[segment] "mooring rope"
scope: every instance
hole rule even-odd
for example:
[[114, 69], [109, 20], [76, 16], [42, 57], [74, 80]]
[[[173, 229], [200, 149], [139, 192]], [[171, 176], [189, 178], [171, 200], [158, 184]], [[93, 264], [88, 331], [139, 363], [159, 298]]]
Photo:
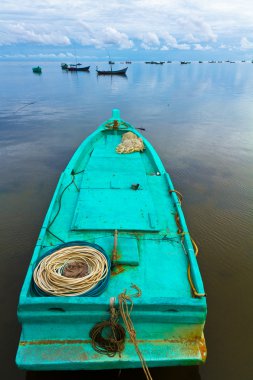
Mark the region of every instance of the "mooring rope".
[[[39, 295], [43, 295], [64, 296], [78, 296], [82, 295], [91, 296], [98, 296], [104, 289], [108, 280], [110, 269], [110, 262], [108, 257], [96, 247], [85, 245], [73, 245], [71, 246], [65, 246], [44, 257], [37, 265], [33, 273], [33, 278], [35, 285], [35, 290], [38, 290]], [[78, 266], [83, 266], [84, 270], [84, 274], [80, 277], [75, 278], [64, 275], [65, 270], [70, 268], [73, 263]]]
[[[191, 266], [189, 258], [188, 257], [189, 262], [187, 270], [187, 274], [189, 283], [190, 283], [191, 289], [195, 297], [206, 297], [206, 293], [198, 293], [194, 285], [191, 275]], [[181, 243], [184, 251], [187, 256], [188, 256], [188, 254], [184, 246], [183, 240], [185, 235], [188, 234], [191, 240], [193, 246], [194, 248], [196, 258], [197, 256], [199, 251], [196, 243], [193, 239], [188, 232], [182, 232], [181, 235]]]
[[130, 336], [130, 338], [133, 344], [141, 362], [143, 370], [147, 379], [152, 380], [152, 376], [151, 375], [147, 364], [138, 346], [137, 340], [136, 337], [136, 332], [133, 323], [131, 319], [131, 314], [133, 307], [134, 304], [132, 298], [135, 297], [140, 297], [141, 295], [141, 291], [136, 285], [132, 284], [131, 287], [137, 290], [137, 293], [131, 295], [126, 293], [126, 291], [123, 292], [118, 296], [120, 312], [126, 328]]
[[[206, 293], [201, 293], [197, 292], [197, 291], [193, 283], [193, 281], [191, 277], [191, 267], [190, 263], [189, 263], [187, 271], [188, 277], [189, 283], [190, 281], [191, 288], [193, 292], [193, 294], [197, 297], [206, 297]], [[197, 258], [198, 252], [198, 247], [192, 237], [191, 240], [195, 251], [195, 255]]]
[[[196, 258], [197, 256], [199, 251], [197, 245], [193, 239], [190, 235], [189, 232], [184, 232], [181, 226], [180, 219], [178, 213], [176, 213], [175, 218], [176, 223], [178, 228], [178, 235], [181, 235], [181, 243], [185, 253], [188, 257], [188, 254], [185, 249], [183, 241], [184, 240], [184, 236], [187, 234], [189, 235], [194, 248]], [[191, 265], [189, 260], [187, 271], [187, 274], [188, 278], [191, 288], [191, 289], [195, 297], [206, 297], [206, 293], [198, 293], [194, 285], [191, 275]], [[175, 190], [171, 190], [170, 192], [176, 192], [178, 196], [178, 192], [181, 196], [181, 193], [180, 193]], [[183, 199], [179, 199], [180, 205]]]
[[75, 185], [76, 189], [78, 192], [80, 191], [76, 184], [75, 180], [75, 176], [79, 174], [84, 172], [84, 170], [78, 171], [80, 172], [75, 172], [73, 168], [71, 172], [72, 179], [63, 189], [59, 196], [58, 203], [58, 207], [57, 211], [54, 216], [52, 220], [48, 223], [48, 225], [46, 229], [48, 233], [49, 233], [57, 239], [63, 243], [64, 243], [64, 240], [62, 239], [54, 233], [52, 232], [50, 228], [51, 228], [59, 214], [61, 210], [62, 204], [62, 199], [65, 192], [72, 184], [72, 183]]
[[106, 320], [99, 322], [91, 329], [90, 334], [91, 341], [93, 349], [101, 354], [106, 355], [110, 357], [114, 357], [118, 353], [121, 357], [121, 353], [124, 349], [125, 343], [125, 329], [118, 323], [119, 311], [115, 309], [114, 305], [111, 305], [110, 310], [110, 320]]
[[181, 205], [183, 200], [183, 196], [178, 190], [172, 189], [174, 190], [169, 190], [169, 193], [173, 193], [172, 192], [176, 193], [180, 204]]

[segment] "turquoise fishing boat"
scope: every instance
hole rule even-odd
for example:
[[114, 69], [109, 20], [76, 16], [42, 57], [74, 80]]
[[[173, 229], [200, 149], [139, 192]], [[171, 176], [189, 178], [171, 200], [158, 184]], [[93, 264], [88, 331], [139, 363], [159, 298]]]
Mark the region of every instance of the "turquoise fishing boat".
[[[28, 370], [93, 370], [123, 368], [150, 367], [181, 365], [198, 365], [206, 360], [206, 348], [203, 332], [207, 310], [205, 292], [196, 258], [197, 248], [188, 230], [183, 213], [180, 195], [174, 188], [171, 180], [154, 148], [133, 126], [121, 119], [119, 110], [114, 109], [111, 117], [96, 129], [80, 146], [61, 175], [37, 241], [20, 296], [18, 307], [18, 318], [22, 326], [22, 331], [16, 358], [17, 367]], [[72, 255], [78, 261], [83, 251], [88, 252], [89, 258], [81, 269], [82, 273], [73, 279], [66, 272], [81, 268], [68, 258]], [[64, 254], [63, 262], [54, 273], [49, 261], [56, 267]], [[61, 285], [63, 280], [70, 284], [73, 280], [79, 287], [74, 289], [74, 285]], [[90, 283], [95, 273], [97, 277]], [[96, 266], [92, 267], [96, 257]]]
[[41, 74], [42, 72], [42, 68], [39, 66], [35, 67], [32, 68], [32, 69], [34, 73]]

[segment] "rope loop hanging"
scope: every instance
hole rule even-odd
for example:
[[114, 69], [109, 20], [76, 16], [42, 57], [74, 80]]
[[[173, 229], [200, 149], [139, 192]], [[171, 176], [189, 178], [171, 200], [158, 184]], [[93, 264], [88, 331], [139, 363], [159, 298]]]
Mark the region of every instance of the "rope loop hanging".
[[119, 315], [119, 311], [115, 309], [114, 304], [110, 308], [110, 320], [106, 320], [99, 322], [91, 329], [90, 334], [91, 341], [93, 349], [99, 353], [106, 355], [110, 357], [114, 357], [117, 352], [121, 358], [121, 353], [124, 349], [125, 345], [125, 329], [118, 322]]
[[169, 190], [169, 193], [173, 193], [172, 192], [176, 193], [180, 204], [181, 205], [183, 200], [183, 196], [178, 190], [172, 189], [174, 190]]
[[[206, 297], [206, 293], [198, 293], [194, 285], [191, 275], [191, 267], [190, 260], [188, 266], [187, 271], [188, 281], [189, 281], [192, 291], [195, 297], [200, 297], [198, 298], [205, 297]], [[187, 233], [189, 236], [189, 233], [188, 232], [184, 232], [181, 226], [180, 219], [178, 213], [175, 215], [175, 219], [178, 229], [178, 234], [181, 235], [181, 241], [183, 249], [185, 250], [183, 242], [184, 238], [184, 237]], [[197, 256], [199, 251], [197, 245], [191, 236], [190, 235], [191, 242], [192, 242], [195, 253], [196, 258]]]
[[[191, 275], [191, 267], [190, 263], [189, 263], [187, 271], [188, 279], [191, 286], [191, 288], [195, 297], [201, 298], [202, 297], [206, 297], [206, 293], [201, 293], [197, 292], [197, 291], [193, 283], [193, 281]], [[199, 252], [198, 247], [195, 241], [194, 241], [192, 237], [191, 240], [195, 251], [195, 255], [197, 258], [198, 252]]]

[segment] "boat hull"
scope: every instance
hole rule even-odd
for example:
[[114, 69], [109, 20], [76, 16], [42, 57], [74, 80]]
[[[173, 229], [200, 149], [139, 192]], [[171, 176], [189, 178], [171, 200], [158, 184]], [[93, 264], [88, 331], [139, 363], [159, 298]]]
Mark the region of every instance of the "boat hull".
[[[83, 142], [74, 155], [60, 178], [39, 236], [21, 293], [18, 308], [18, 316], [22, 329], [16, 360], [18, 366], [23, 369], [32, 370], [61, 370], [130, 368], [140, 367], [141, 363], [128, 335], [122, 356], [109, 357], [97, 353], [92, 347], [89, 332], [96, 323], [110, 318], [109, 305], [111, 298], [117, 299], [114, 306], [118, 307], [118, 295], [126, 289], [131, 292], [131, 283], [137, 285], [142, 290], [142, 296], [134, 299], [134, 304], [131, 316], [137, 335], [137, 343], [146, 361], [149, 366], [162, 366], [199, 364], [205, 361], [206, 353], [203, 331], [206, 317], [206, 298], [194, 296], [187, 275], [187, 269], [190, 264], [192, 280], [198, 293], [204, 295], [204, 291], [200, 273], [180, 202], [174, 190], [171, 180], [155, 150], [145, 138], [129, 124], [120, 119], [118, 110], [114, 110], [112, 118], [108, 120]], [[116, 228], [118, 232], [117, 253], [113, 260], [113, 267], [107, 288], [102, 295], [95, 297], [45, 297], [34, 294], [32, 288], [33, 268], [38, 259], [50, 250], [62, 244], [81, 240], [101, 246], [109, 256], [113, 257], [115, 233]], [[130, 131], [142, 138], [145, 146], [144, 153], [118, 154], [115, 150], [125, 132]], [[132, 189], [135, 183], [140, 185], [137, 190]]]
[[37, 67], [32, 68], [33, 73], [41, 74], [42, 72], [41, 66], [40, 68], [39, 66]]
[[110, 70], [106, 71], [100, 70], [96, 70], [98, 75], [126, 75], [127, 69], [129, 68], [123, 68], [125, 69], [117, 70]]
[[91, 66], [86, 66], [88, 67], [68, 67], [67, 70], [71, 72], [84, 71], [89, 71], [90, 67]]
[[[39, 341], [30, 344], [25, 341], [21, 341], [21, 345], [16, 360], [22, 369], [31, 370], [97, 370], [126, 368], [141, 368], [141, 363], [133, 345], [129, 340], [121, 359], [117, 356], [113, 359], [107, 356], [101, 356], [92, 349], [90, 340], [69, 340]], [[149, 367], [180, 366], [185, 365], [185, 366], [202, 364], [205, 360], [205, 354], [206, 350], [204, 338], [197, 340], [190, 340], [187, 342], [184, 340], [157, 340], [153, 339], [147, 340], [137, 340], [138, 346], [142, 353]]]

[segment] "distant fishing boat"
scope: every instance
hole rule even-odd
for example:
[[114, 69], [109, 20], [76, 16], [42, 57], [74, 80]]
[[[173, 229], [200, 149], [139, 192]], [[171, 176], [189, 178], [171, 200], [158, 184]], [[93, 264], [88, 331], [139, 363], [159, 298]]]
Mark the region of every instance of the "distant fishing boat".
[[132, 62], [131, 61], [127, 61], [124, 63], [128, 64], [132, 64]]
[[99, 126], [80, 146], [61, 175], [37, 241], [20, 296], [18, 308], [18, 316], [22, 329], [16, 360], [17, 365], [24, 370], [89, 370], [144, 367], [146, 374], [149, 367], [177, 365], [198, 365], [206, 360], [206, 350], [203, 332], [207, 310], [205, 292], [196, 258], [197, 248], [188, 230], [182, 208], [182, 196], [174, 189], [171, 179], [154, 148], [132, 125], [122, 119], [118, 110], [113, 110], [112, 117]]
[[166, 62], [164, 61], [147, 61], [144, 63], [149, 64], [163, 64]]
[[61, 66], [62, 70], [67, 70], [68, 68], [68, 64], [64, 63], [61, 63]]
[[116, 63], [110, 60], [109, 61], [108, 63], [111, 65]]
[[126, 74], [128, 67], [125, 67], [127, 68], [116, 70], [100, 70], [96, 69], [97, 74], [100, 75], [126, 75]]
[[188, 61], [181, 61], [180, 64], [190, 64], [192, 62]]
[[39, 66], [35, 67], [33, 67], [32, 70], [35, 74], [36, 73], [41, 74], [42, 72], [42, 68]]
[[81, 64], [73, 64], [71, 65], [66, 69], [71, 72], [84, 71], [89, 71], [90, 67], [91, 66], [81, 67], [80, 68]]

